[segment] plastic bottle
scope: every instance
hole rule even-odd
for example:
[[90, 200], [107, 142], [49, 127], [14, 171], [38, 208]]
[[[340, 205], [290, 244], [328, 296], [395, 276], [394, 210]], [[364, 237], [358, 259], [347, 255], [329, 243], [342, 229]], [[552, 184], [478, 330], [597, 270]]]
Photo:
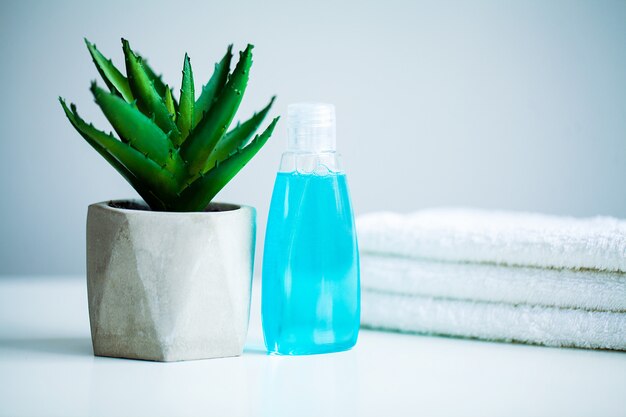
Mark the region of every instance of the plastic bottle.
[[270, 353], [292, 355], [323, 353], [347, 350], [354, 346], [357, 340], [360, 318], [360, 297], [359, 256], [352, 209], [346, 178], [341, 166], [340, 156], [336, 152], [334, 105], [313, 103], [299, 103], [288, 106], [288, 148], [282, 157], [273, 192], [265, 239], [262, 284], [262, 321], [266, 347]]

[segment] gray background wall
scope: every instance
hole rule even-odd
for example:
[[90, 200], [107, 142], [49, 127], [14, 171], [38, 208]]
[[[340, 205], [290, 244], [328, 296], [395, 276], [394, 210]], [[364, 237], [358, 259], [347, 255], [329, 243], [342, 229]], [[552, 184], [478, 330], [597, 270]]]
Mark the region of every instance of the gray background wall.
[[[183, 53], [190, 52], [198, 85], [208, 79], [214, 62], [220, 58], [229, 42], [241, 50], [247, 41], [256, 44], [252, 79], [239, 115], [246, 118], [274, 93], [279, 97], [272, 114], [283, 114], [289, 102], [311, 100], [334, 102], [337, 106], [339, 148], [346, 158], [356, 213], [386, 209], [405, 211], [439, 205], [457, 205], [537, 211], [582, 216], [601, 214], [626, 217], [626, 1], [450, 2], [356, 1], [346, 2], [247, 1], [195, 2], [39, 2], [6, 0], [0, 3], [1, 101], [0, 227], [1, 231], [0, 274], [60, 274], [84, 272], [84, 229], [86, 206], [91, 202], [134, 195], [134, 191], [82, 140], [65, 119], [56, 100], [59, 94], [76, 103], [83, 116], [103, 128], [107, 126], [88, 92], [89, 81], [98, 77], [82, 41], [85, 35], [121, 65], [120, 36], [127, 37], [171, 83], [179, 84]], [[251, 204], [258, 208], [261, 244], [272, 185], [280, 154], [285, 146], [284, 122], [268, 145], [220, 195], [218, 199]]]

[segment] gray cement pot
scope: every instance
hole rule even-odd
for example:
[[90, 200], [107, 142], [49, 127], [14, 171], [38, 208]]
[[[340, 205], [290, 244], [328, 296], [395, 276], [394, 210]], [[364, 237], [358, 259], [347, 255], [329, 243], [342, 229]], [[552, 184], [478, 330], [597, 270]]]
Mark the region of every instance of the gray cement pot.
[[[129, 202], [102, 202], [89, 206], [87, 222], [87, 275], [89, 311], [94, 355], [164, 361], [174, 361], [233, 356], [242, 354], [248, 326], [254, 253], [256, 212], [252, 207], [212, 203], [207, 212], [193, 213], [170, 213], [126, 208]], [[137, 206], [144, 203], [131, 202]]]

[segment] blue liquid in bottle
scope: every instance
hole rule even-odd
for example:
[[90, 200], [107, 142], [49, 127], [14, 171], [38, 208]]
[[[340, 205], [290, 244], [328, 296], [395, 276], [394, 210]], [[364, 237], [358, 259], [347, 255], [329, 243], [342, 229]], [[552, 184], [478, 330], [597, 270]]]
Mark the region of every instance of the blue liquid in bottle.
[[[358, 250], [351, 203], [345, 174], [339, 168], [333, 137], [333, 150], [329, 151], [302, 152], [284, 154], [281, 169], [277, 176], [271, 202], [265, 241], [262, 284], [262, 320], [266, 347], [270, 353], [293, 355], [323, 353], [347, 350], [354, 346], [358, 335], [360, 316], [360, 291]], [[334, 134], [334, 111], [333, 107], [333, 130]], [[299, 169], [304, 167], [312, 171]]]

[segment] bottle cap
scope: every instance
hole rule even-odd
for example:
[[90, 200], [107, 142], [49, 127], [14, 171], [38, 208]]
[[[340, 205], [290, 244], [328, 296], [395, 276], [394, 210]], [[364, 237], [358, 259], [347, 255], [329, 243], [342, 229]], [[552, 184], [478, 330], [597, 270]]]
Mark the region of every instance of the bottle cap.
[[296, 152], [331, 152], [336, 150], [336, 139], [335, 108], [333, 104], [319, 103], [296, 103], [288, 105], [288, 150]]

